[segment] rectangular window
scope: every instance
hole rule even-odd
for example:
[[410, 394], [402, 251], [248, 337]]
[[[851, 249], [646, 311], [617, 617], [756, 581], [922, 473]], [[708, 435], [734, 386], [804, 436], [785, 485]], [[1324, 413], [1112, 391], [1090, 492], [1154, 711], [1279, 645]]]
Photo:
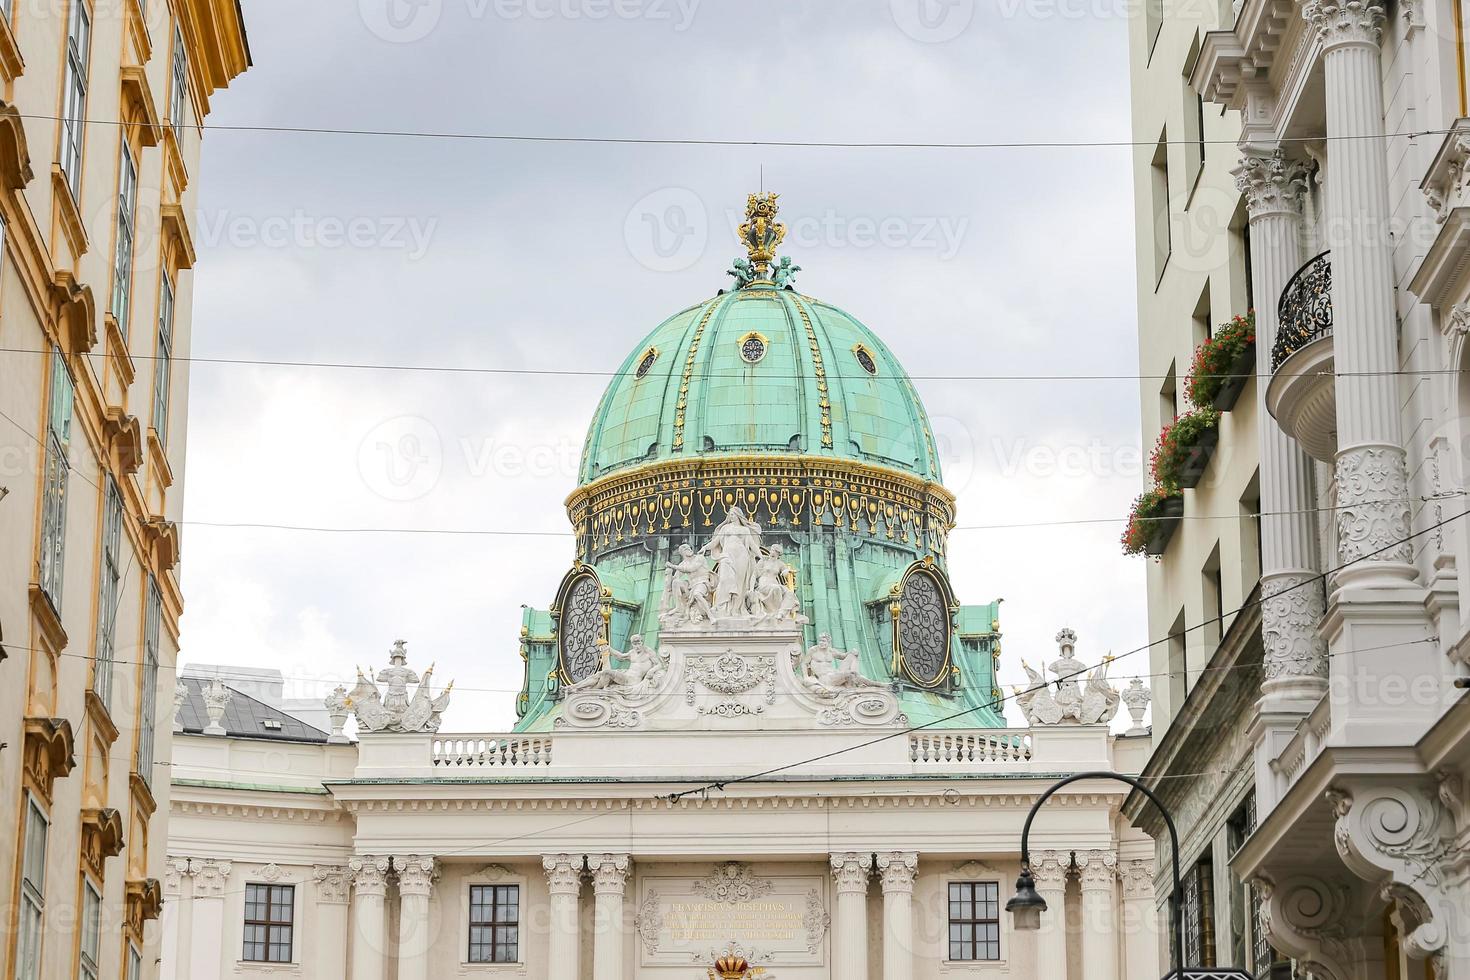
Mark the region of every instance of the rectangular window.
[[61, 352], [53, 347], [50, 397], [45, 445], [45, 479], [43, 490], [41, 548], [39, 559], [39, 586], [57, 612], [61, 609], [66, 522], [67, 495], [70, 465], [68, 454], [74, 403], [74, 386]]
[[138, 773], [149, 786], [153, 785], [153, 766], [155, 755], [155, 723], [162, 603], [160, 590], [155, 579], [150, 574], [147, 585], [146, 594], [142, 696], [139, 728]]
[[1150, 178], [1151, 193], [1150, 198], [1153, 215], [1153, 238], [1155, 258], [1155, 276], [1156, 284], [1163, 276], [1172, 248], [1172, 226], [1169, 196], [1170, 192], [1167, 132], [1161, 135], [1151, 161]]
[[248, 962], [292, 963], [294, 915], [294, 885], [246, 884], [243, 958]]
[[181, 32], [176, 26], [174, 34], [169, 111], [169, 117], [176, 140], [181, 140], [186, 115], [188, 90], [188, 62]]
[[113, 289], [110, 310], [125, 338], [129, 334], [137, 197], [137, 171], [128, 142], [124, 140], [121, 147]]
[[166, 444], [169, 419], [172, 339], [175, 297], [173, 284], [166, 273], [162, 276], [161, 285], [154, 376], [154, 390], [152, 424], [161, 443]]
[[68, 28], [64, 88], [64, 100], [60, 156], [60, 165], [74, 200], [80, 203], [80, 179], [85, 133], [91, 33], [90, 16], [84, 0], [72, 0]]
[[45, 879], [49, 820], [34, 798], [27, 795], [23, 843], [22, 873], [20, 904], [20, 933], [18, 941], [16, 980], [37, 980], [40, 974], [41, 947], [45, 906]]
[[1210, 860], [1202, 860], [1189, 870], [1182, 883], [1184, 890], [1183, 915], [1184, 920], [1185, 954], [1184, 962], [1192, 966], [1211, 967], [1216, 966], [1215, 955], [1213, 885], [1212, 866]]
[[128, 958], [126, 980], [142, 980], [142, 961], [141, 954], [137, 947], [129, 943], [128, 950]]
[[1167, 662], [1169, 699], [1168, 714], [1171, 719], [1178, 715], [1187, 698], [1189, 685], [1187, 654], [1187, 637], [1184, 613], [1182, 609], [1170, 631], [1167, 643]]
[[468, 961], [472, 963], [515, 963], [519, 961], [519, 885], [473, 885], [470, 889], [469, 932]]
[[102, 558], [99, 570], [99, 592], [93, 690], [105, 705], [111, 709], [112, 678], [115, 655], [115, 637], [121, 573], [121, 532], [123, 520], [123, 506], [118, 488], [111, 475], [106, 477], [102, 537]]
[[78, 976], [79, 980], [99, 980], [100, 942], [101, 896], [90, 880], [85, 880], [84, 885], [80, 959]]
[[994, 961], [1000, 959], [999, 883], [995, 882], [950, 882], [948, 887], [949, 961]]

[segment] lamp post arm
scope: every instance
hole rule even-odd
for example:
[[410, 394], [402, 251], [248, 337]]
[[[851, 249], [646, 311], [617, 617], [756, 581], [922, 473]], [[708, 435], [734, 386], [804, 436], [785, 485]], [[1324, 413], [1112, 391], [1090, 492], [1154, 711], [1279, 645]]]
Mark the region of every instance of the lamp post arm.
[[1172, 867], [1173, 889], [1171, 896], [1171, 929], [1175, 938], [1174, 966], [1177, 977], [1183, 980], [1184, 935], [1181, 905], [1183, 896], [1180, 869], [1180, 850], [1177, 829], [1170, 813], [1153, 791], [1136, 778], [1110, 771], [1091, 771], [1074, 774], [1056, 783], [1044, 792], [1033, 805], [1024, 822], [1021, 841], [1021, 855], [1023, 868], [1030, 869], [1029, 835], [1034, 818], [1042, 805], [1062, 788], [1072, 783], [1089, 779], [1105, 779], [1123, 782], [1138, 790], [1156, 806], [1162, 815], [1170, 837], [1173, 855]]

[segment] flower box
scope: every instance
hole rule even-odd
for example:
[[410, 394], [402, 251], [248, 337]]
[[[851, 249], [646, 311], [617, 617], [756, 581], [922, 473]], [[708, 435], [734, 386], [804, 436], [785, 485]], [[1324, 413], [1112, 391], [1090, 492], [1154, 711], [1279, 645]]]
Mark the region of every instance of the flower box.
[[1199, 409], [1177, 417], [1162, 431], [1150, 460], [1152, 477], [1156, 486], [1169, 489], [1193, 489], [1200, 483], [1218, 444], [1220, 414], [1212, 409]]
[[1186, 383], [1186, 394], [1191, 404], [1200, 409], [1211, 409], [1218, 412], [1231, 410], [1254, 370], [1255, 362], [1255, 318], [1252, 312], [1244, 316], [1238, 316], [1220, 327], [1212, 337], [1197, 348]]
[[1156, 487], [1140, 496], [1135, 502], [1122, 538], [1124, 554], [1143, 554], [1156, 557], [1162, 555], [1182, 520], [1184, 507], [1182, 495], [1176, 490]]

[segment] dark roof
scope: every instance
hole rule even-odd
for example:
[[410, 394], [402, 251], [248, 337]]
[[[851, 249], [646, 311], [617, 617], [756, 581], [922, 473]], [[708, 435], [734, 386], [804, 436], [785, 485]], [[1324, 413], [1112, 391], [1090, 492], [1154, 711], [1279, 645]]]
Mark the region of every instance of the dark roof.
[[[322, 744], [328, 742], [328, 734], [278, 709], [272, 707], [227, 685], [233, 696], [220, 722], [228, 736], [279, 741]], [[188, 692], [188, 697], [179, 713], [185, 734], [202, 734], [209, 721], [202, 694], [210, 679], [186, 675], [178, 681]]]

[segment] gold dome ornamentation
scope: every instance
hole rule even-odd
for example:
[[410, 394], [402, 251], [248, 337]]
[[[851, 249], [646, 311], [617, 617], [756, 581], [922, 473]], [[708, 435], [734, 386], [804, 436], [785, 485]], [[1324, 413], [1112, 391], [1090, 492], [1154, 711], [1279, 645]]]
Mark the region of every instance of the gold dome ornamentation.
[[775, 220], [779, 209], [777, 203], [778, 195], [774, 193], [749, 194], [745, 215], [746, 221], [739, 226], [739, 235], [747, 250], [749, 260], [756, 278], [764, 279], [768, 276], [770, 264], [775, 256], [775, 250], [783, 242], [787, 226]]

